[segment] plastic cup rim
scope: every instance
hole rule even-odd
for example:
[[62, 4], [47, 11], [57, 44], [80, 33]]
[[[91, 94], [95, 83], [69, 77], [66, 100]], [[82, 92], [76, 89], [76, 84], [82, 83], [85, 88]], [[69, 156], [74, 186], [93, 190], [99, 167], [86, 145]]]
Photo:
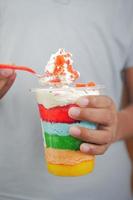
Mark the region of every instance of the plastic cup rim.
[[87, 90], [85, 91], [92, 90], [104, 90], [105, 88], [105, 86], [103, 85], [96, 85], [96, 86], [82, 87], [76, 87], [72, 86], [66, 87], [50, 87], [48, 86], [44, 87], [32, 88], [31, 87], [30, 92], [36, 92], [40, 90], [41, 91], [52, 90], [50, 91], [55, 90], [66, 90], [66, 91], [71, 89], [82, 90], [80, 91], [85, 90], [83, 91]]

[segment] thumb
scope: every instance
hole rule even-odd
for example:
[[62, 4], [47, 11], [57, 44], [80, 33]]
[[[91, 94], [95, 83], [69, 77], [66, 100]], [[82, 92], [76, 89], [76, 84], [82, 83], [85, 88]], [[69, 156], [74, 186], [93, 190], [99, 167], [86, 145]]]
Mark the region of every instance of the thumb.
[[2, 78], [0, 74], [0, 99], [5, 95], [10, 88], [14, 82], [16, 77], [16, 73], [14, 71], [13, 74], [5, 78], [5, 76], [4, 78], [2, 74]]
[[0, 78], [3, 78], [1, 79], [6, 78], [7, 78], [13, 75], [14, 74], [14, 70], [10, 69], [1, 69], [0, 72]]

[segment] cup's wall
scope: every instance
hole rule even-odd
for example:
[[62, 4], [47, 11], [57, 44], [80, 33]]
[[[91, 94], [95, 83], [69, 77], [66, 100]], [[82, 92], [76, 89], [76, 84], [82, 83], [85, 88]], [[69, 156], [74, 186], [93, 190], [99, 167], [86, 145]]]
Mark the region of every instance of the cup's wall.
[[[54, 102], [51, 98], [53, 97], [56, 102], [58, 102], [60, 97], [59, 95], [53, 96], [52, 97], [50, 92], [48, 95], [43, 93], [44, 92], [45, 93], [45, 89], [44, 91], [36, 90], [37, 96], [38, 105], [40, 116], [42, 126], [42, 130], [44, 142], [46, 162], [47, 162], [48, 170], [50, 173], [61, 176], [78, 176], [83, 175], [89, 173], [93, 170], [94, 166], [94, 156], [85, 154], [80, 152], [80, 146], [82, 142], [82, 141], [73, 137], [69, 134], [69, 130], [71, 126], [79, 126], [84, 127], [90, 129], [96, 129], [96, 124], [86, 121], [81, 121], [75, 120], [69, 117], [68, 112], [69, 109], [74, 106], [74, 107], [77, 106], [74, 102], [66, 105], [60, 105], [51, 107], [49, 108], [46, 104], [46, 108], [45, 105], [46, 99], [48, 100], [53, 103]], [[38, 98], [39, 96], [39, 91], [41, 94], [41, 98]], [[47, 92], [48, 94], [48, 89]]]

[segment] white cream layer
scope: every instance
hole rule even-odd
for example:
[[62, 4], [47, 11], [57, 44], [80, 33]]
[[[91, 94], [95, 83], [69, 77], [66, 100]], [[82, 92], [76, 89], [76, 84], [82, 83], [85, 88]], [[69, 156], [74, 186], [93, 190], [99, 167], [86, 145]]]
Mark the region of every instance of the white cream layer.
[[98, 89], [82, 88], [83, 89], [68, 87], [70, 88], [59, 88], [37, 89], [35, 90], [38, 104], [42, 104], [45, 107], [49, 109], [50, 108], [58, 106], [62, 106], [70, 104], [72, 104], [76, 103], [78, 98], [83, 96], [94, 95], [99, 95], [100, 93]]

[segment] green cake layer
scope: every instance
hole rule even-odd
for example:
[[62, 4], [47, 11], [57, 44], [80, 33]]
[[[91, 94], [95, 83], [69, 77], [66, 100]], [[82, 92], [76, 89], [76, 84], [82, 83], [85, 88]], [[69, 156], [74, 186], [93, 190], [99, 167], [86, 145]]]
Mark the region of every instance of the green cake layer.
[[57, 149], [62, 149], [75, 150], [79, 150], [80, 148], [80, 144], [81, 146], [82, 141], [71, 136], [72, 135], [66, 136], [60, 136], [52, 134], [49, 134], [45, 132], [43, 136], [44, 138], [45, 143], [46, 141], [46, 147], [51, 147]]

